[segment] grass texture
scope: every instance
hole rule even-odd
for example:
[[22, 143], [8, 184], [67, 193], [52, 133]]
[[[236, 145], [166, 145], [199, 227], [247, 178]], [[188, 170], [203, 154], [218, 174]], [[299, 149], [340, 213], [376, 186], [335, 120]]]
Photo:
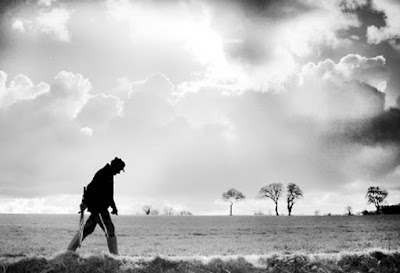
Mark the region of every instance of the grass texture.
[[[123, 216], [113, 217], [117, 235], [119, 252], [126, 256], [135, 257], [178, 256], [226, 256], [239, 255], [243, 256], [254, 255], [263, 256], [272, 253], [287, 255], [300, 253], [304, 254], [327, 253], [335, 254], [346, 252], [367, 252], [373, 249], [377, 249], [389, 251], [400, 251], [400, 215], [382, 215], [378, 216], [298, 216], [288, 217], [266, 216], [193, 216], [189, 217], [173, 216]], [[16, 258], [31, 255], [49, 257], [66, 249], [78, 229], [79, 215], [0, 215], [0, 258]], [[90, 255], [100, 255], [108, 250], [105, 235], [98, 226], [95, 231], [84, 242], [77, 252], [84, 257]]]
[[294, 272], [298, 273], [309, 272], [329, 273], [354, 272], [382, 272], [387, 273], [400, 272], [400, 252], [389, 253], [376, 250], [363, 253], [348, 253], [304, 255], [299, 254], [285, 255], [274, 254], [267, 256], [261, 256], [243, 257], [239, 256], [225, 257], [187, 257], [183, 258], [175, 257], [163, 257], [143, 258], [123, 256], [114, 256], [106, 254], [85, 257], [73, 252], [67, 252], [59, 254], [51, 258], [37, 256], [14, 259], [0, 259], [0, 273], [10, 273], [29, 272], [36, 273], [75, 272], [83, 273], [88, 272], [94, 273], [99, 272], [105, 273], [109, 272], [156, 273], [188, 272], [193, 273], [241, 273], [254, 272], [289, 273]]

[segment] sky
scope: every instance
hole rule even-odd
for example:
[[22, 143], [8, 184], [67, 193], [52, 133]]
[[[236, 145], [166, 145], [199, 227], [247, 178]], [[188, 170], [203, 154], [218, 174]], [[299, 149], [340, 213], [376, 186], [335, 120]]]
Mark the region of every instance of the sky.
[[[222, 194], [232, 187], [241, 191], [247, 198], [233, 206], [235, 215], [274, 214], [274, 202], [258, 198], [259, 189], [272, 183], [297, 184], [305, 194], [293, 207], [292, 215], [344, 214], [348, 205], [356, 212], [376, 209], [364, 198], [369, 186], [377, 186], [388, 191], [387, 204], [400, 204], [400, 20], [400, 2], [395, 0], [185, 0], [73, 0], [2, 0], [0, 8], [0, 213], [77, 213], [83, 189], [98, 170], [117, 156], [126, 162], [125, 172], [115, 176], [115, 200], [120, 214], [143, 214], [142, 207], [147, 204], [162, 212], [164, 207], [190, 211], [196, 215], [227, 215], [230, 205], [222, 200]], [[287, 215], [285, 190], [279, 200], [279, 213]]]

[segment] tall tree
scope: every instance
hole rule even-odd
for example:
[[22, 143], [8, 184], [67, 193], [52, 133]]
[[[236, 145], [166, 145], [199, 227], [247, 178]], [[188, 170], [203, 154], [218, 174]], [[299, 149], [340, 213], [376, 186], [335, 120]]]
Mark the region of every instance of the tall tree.
[[272, 184], [262, 187], [259, 192], [259, 197], [262, 198], [269, 198], [273, 200], [275, 204], [275, 211], [277, 216], [279, 216], [278, 209], [278, 201], [282, 191], [283, 185], [280, 183], [272, 183]]
[[222, 199], [225, 201], [230, 203], [230, 216], [232, 216], [232, 212], [234, 203], [238, 202], [246, 198], [245, 197], [240, 191], [239, 191], [233, 188], [231, 188], [226, 192], [222, 194]]
[[372, 187], [369, 187], [367, 191], [366, 197], [368, 200], [368, 204], [374, 204], [376, 208], [376, 213], [378, 214], [380, 211], [381, 206], [388, 195], [388, 193], [386, 190], [382, 190], [378, 187]]
[[287, 202], [288, 214], [290, 217], [292, 210], [293, 206], [296, 200], [301, 198], [303, 197], [303, 193], [299, 186], [293, 183], [289, 183], [287, 186]]

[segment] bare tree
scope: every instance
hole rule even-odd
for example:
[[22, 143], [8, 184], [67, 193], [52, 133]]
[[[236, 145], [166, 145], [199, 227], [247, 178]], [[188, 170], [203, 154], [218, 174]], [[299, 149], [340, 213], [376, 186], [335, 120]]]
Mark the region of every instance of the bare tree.
[[273, 200], [275, 204], [275, 211], [277, 216], [279, 216], [278, 209], [278, 201], [282, 191], [283, 185], [280, 183], [272, 183], [272, 184], [262, 187], [259, 192], [259, 197], [262, 198], [269, 198]]
[[299, 186], [293, 183], [289, 183], [287, 187], [287, 202], [288, 214], [290, 217], [292, 210], [293, 206], [297, 198], [298, 199], [299, 199], [303, 197], [303, 193]]
[[380, 211], [381, 206], [388, 195], [388, 193], [386, 190], [382, 190], [378, 187], [372, 187], [369, 187], [367, 191], [366, 197], [368, 200], [368, 204], [374, 204], [376, 208], [376, 213], [378, 214]]
[[144, 205], [142, 208], [142, 209], [145, 213], [146, 215], [150, 215], [152, 207], [150, 206], [152, 205]]
[[346, 209], [346, 211], [348, 215], [349, 216], [353, 215], [353, 210], [351, 206], [347, 206]]
[[167, 215], [174, 215], [175, 213], [175, 209], [171, 207], [168, 207], [168, 206], [164, 208], [164, 214]]
[[192, 216], [193, 214], [189, 211], [183, 210], [179, 212], [179, 215], [184, 216]]
[[222, 194], [222, 199], [225, 201], [230, 203], [230, 216], [232, 216], [232, 212], [233, 204], [242, 200], [245, 199], [245, 196], [239, 191], [233, 188], [231, 188], [226, 192]]

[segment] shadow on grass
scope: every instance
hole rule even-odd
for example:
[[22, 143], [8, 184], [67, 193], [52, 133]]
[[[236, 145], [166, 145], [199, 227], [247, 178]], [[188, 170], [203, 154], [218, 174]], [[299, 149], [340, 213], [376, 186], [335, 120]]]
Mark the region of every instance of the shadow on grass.
[[0, 258], [0, 272], [33, 272], [31, 273], [73, 272], [87, 273], [106, 272], [164, 273], [181, 272], [202, 273], [206, 272], [225, 273], [270, 272], [272, 273], [291, 272], [301, 273], [306, 272], [334, 273], [345, 272], [400, 272], [400, 253], [385, 253], [378, 251], [373, 252], [352, 254], [324, 255], [272, 255], [269, 257], [262, 257], [258, 258], [257, 262], [250, 262], [243, 257], [229, 258], [212, 258], [207, 262], [201, 260], [201, 258], [181, 258], [183, 259], [158, 257], [152, 258], [134, 258], [121, 256], [117, 257], [105, 254], [98, 256], [83, 257], [76, 253], [72, 252], [68, 252], [60, 254], [52, 258], [36, 257], [27, 257], [16, 260], [8, 260], [5, 258]]

